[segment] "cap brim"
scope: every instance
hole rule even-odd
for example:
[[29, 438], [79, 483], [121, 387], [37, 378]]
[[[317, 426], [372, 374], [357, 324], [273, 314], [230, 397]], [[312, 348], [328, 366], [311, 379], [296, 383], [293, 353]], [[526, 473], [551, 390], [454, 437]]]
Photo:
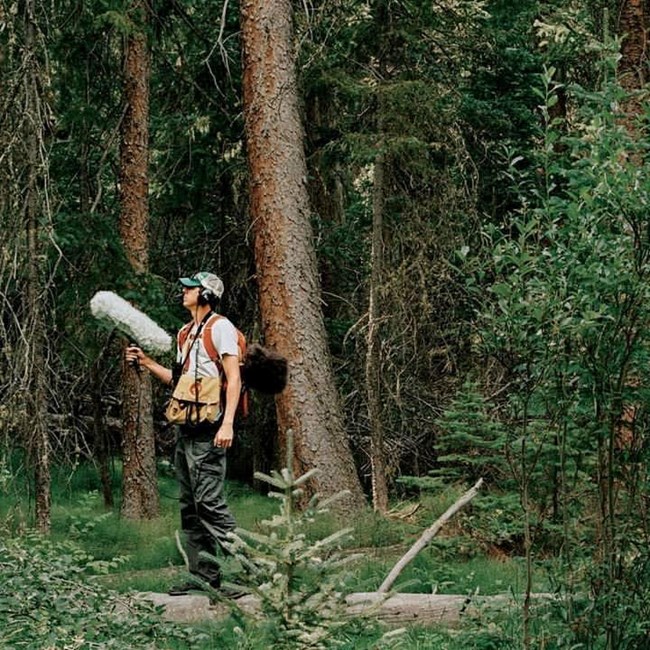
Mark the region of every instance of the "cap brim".
[[194, 278], [186, 277], [182, 278], [180, 278], [179, 281], [183, 286], [190, 287], [196, 287], [201, 286], [200, 282]]

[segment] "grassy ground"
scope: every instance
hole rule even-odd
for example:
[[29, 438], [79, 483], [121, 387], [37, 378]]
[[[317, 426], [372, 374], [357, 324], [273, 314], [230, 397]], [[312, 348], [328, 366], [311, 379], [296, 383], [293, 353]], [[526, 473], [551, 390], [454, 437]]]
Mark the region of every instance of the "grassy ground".
[[[170, 472], [160, 472], [161, 516], [155, 520], [138, 522], [121, 519], [117, 505], [110, 512], [104, 508], [95, 468], [85, 465], [74, 472], [56, 472], [53, 482], [52, 539], [73, 539], [95, 558], [105, 560], [120, 558], [119, 566], [110, 573], [109, 581], [118, 589], [162, 589], [185, 568], [174, 537], [179, 526], [176, 482]], [[524, 566], [520, 558], [492, 559], [480, 554], [478, 548], [468, 548], [468, 539], [451, 537], [443, 531], [441, 538], [419, 554], [403, 573], [398, 583], [408, 583], [408, 591], [424, 593], [469, 593], [477, 589], [484, 595], [512, 590], [520, 593], [524, 579]], [[354, 586], [357, 591], [375, 590], [395, 563], [418, 537], [455, 498], [458, 493], [451, 491], [438, 497], [424, 497], [416, 514], [405, 519], [381, 517], [369, 510], [356, 517], [350, 551], [361, 552], [364, 556], [354, 567]], [[277, 501], [254, 491], [248, 486], [236, 483], [227, 483], [227, 498], [239, 526], [248, 530], [257, 530], [261, 521], [277, 512]], [[16, 479], [10, 489], [0, 493], [0, 519], [11, 523], [15, 530], [30, 526], [31, 515], [29, 503], [23, 497], [26, 486]], [[315, 539], [321, 538], [342, 526], [331, 519], [315, 523], [309, 533]], [[226, 561], [226, 572], [236, 571], [236, 566]]]
[[[164, 467], [159, 474], [162, 515], [154, 521], [134, 522], [121, 519], [118, 506], [109, 511], [104, 509], [95, 468], [83, 465], [72, 472], [57, 471], [53, 481], [52, 538], [56, 540], [73, 539], [89, 554], [100, 560], [120, 559], [100, 581], [118, 591], [166, 591], [170, 585], [185, 577], [182, 557], [176, 546], [175, 534], [179, 526], [176, 481]], [[450, 533], [459, 531], [457, 526], [450, 526], [450, 530], [417, 556], [402, 574], [396, 586], [398, 590], [425, 593], [475, 593], [487, 594], [523, 591], [524, 567], [520, 558], [490, 559], [464, 538]], [[350, 587], [352, 591], [374, 591], [396, 562], [420, 535], [459, 494], [453, 490], [444, 494], [423, 498], [417, 511], [409, 517], [380, 517], [369, 510], [356, 517], [350, 552], [361, 552], [364, 556], [351, 567]], [[255, 492], [246, 485], [228, 483], [228, 502], [241, 528], [257, 531], [261, 521], [277, 511], [278, 501]], [[0, 490], [0, 518], [18, 533], [30, 524], [31, 515], [26, 484], [15, 478]], [[454, 639], [444, 631], [411, 629], [408, 634], [407, 648], [456, 648]], [[228, 624], [203, 626], [208, 639], [219, 638], [221, 642], [216, 646], [207, 641], [205, 647], [229, 647], [222, 644], [229, 633]], [[340, 523], [332, 519], [315, 523], [309, 533], [316, 540], [342, 527]], [[229, 559], [223, 564], [226, 578], [237, 583], [237, 562]], [[357, 638], [351, 640], [350, 648], [364, 648], [365, 640]], [[535, 590], [547, 589], [541, 572]]]

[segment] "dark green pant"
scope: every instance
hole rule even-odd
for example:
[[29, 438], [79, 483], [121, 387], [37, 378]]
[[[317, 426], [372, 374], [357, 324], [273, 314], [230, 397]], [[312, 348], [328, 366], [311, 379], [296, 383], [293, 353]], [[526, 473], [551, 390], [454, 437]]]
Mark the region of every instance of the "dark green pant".
[[220, 583], [220, 571], [217, 564], [198, 557], [202, 551], [214, 556], [216, 549], [215, 542], [222, 547], [227, 540], [227, 533], [235, 527], [235, 521], [226, 504], [223, 492], [226, 469], [226, 450], [213, 446], [214, 433], [193, 437], [184, 433], [182, 429], [176, 444], [175, 457], [175, 466], [180, 488], [180, 502], [181, 526], [184, 533], [190, 572], [216, 586]]

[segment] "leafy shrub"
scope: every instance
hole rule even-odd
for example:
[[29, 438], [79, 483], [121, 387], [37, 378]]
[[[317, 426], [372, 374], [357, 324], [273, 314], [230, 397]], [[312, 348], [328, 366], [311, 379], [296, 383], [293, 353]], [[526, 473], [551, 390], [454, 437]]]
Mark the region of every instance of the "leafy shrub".
[[94, 582], [91, 577], [93, 573], [106, 571], [112, 563], [97, 563], [74, 543], [69, 541], [57, 543], [35, 534], [30, 534], [20, 539], [0, 540], [0, 617], [3, 622], [0, 628], [0, 648], [135, 648], [150, 648], [169, 647], [170, 639], [176, 640], [178, 647], [189, 647], [199, 636], [163, 621], [153, 605], [111, 591]]

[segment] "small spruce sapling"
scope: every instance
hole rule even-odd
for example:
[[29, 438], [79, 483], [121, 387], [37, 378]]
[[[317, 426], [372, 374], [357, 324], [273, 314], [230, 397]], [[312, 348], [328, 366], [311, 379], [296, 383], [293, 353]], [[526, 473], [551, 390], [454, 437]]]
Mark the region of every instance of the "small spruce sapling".
[[287, 453], [287, 467], [270, 475], [257, 472], [255, 477], [273, 486], [269, 496], [280, 499], [280, 513], [260, 523], [265, 532], [253, 532], [239, 528], [232, 535], [231, 550], [242, 565], [248, 591], [259, 598], [262, 612], [266, 620], [264, 627], [276, 647], [307, 648], [326, 648], [335, 646], [336, 632], [351, 623], [345, 615], [345, 566], [361, 556], [341, 553], [341, 544], [350, 537], [352, 528], [345, 528], [317, 541], [310, 540], [306, 530], [314, 521], [325, 516], [333, 502], [346, 493], [342, 492], [321, 502], [316, 494], [303, 511], [296, 506], [303, 493], [303, 487], [318, 470], [314, 469], [296, 478], [291, 470], [292, 442], [289, 435]]

